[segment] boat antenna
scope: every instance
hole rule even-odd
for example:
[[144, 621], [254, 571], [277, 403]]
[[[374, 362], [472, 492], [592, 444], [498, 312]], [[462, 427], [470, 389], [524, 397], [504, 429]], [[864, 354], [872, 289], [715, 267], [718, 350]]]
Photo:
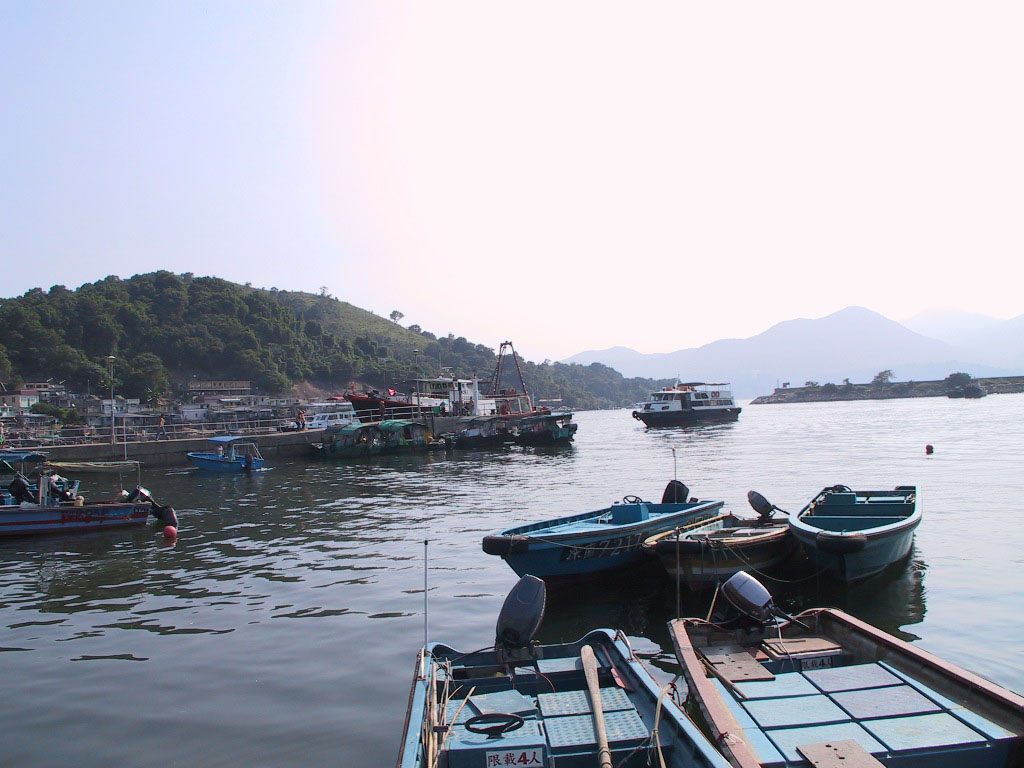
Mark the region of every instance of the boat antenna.
[[676, 481], [677, 479], [677, 456], [676, 447], [673, 445], [671, 449], [673, 458], [673, 480]]
[[424, 539], [424, 629], [424, 642], [423, 646], [425, 655], [428, 643], [428, 548], [429, 540]]

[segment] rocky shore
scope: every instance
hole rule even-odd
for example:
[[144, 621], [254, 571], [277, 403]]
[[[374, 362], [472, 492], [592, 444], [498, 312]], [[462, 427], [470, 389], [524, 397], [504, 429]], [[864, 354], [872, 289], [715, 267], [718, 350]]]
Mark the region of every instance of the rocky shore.
[[[776, 388], [772, 394], [756, 397], [750, 404], [775, 404], [907, 398], [914, 397], [948, 397], [951, 388], [946, 380], [932, 381], [920, 381], [894, 382], [886, 384], [850, 384]], [[1024, 393], [1024, 375], [1011, 377], [983, 378], [973, 379], [972, 383], [977, 384], [987, 394]]]

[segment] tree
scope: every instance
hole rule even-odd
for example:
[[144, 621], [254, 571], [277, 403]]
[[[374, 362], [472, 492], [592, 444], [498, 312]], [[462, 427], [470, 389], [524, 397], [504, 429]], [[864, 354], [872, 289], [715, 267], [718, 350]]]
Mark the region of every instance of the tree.
[[821, 388], [822, 393], [828, 395], [835, 395], [838, 391], [838, 387], [833, 383], [829, 382], [824, 385]]
[[950, 387], [962, 387], [972, 382], [972, 378], [970, 374], [963, 372], [955, 372], [957, 373], [952, 373], [945, 379], [945, 383]]
[[871, 382], [872, 386], [885, 386], [891, 383], [894, 377], [893, 371], [889, 369], [878, 372]]
[[819, 386], [818, 382], [814, 381], [806, 381], [804, 385], [806, 387], [811, 388], [815, 388]]
[[393, 310], [390, 314], [389, 317], [393, 322], [397, 323], [404, 317], [404, 313], [397, 310]]

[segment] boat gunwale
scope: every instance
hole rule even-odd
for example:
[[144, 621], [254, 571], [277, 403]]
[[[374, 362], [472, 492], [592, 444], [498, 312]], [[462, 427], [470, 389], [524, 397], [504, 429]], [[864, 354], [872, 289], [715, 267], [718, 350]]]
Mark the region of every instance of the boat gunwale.
[[[877, 526], [845, 531], [836, 531], [814, 525], [804, 519], [816, 506], [818, 501], [826, 495], [827, 488], [820, 492], [797, 513], [789, 518], [790, 529], [802, 542], [811, 541], [819, 534], [824, 534], [826, 538], [840, 539], [862, 535], [868, 539], [880, 539], [912, 531], [919, 525], [923, 517], [923, 507], [919, 488], [915, 485], [905, 489], [902, 493], [895, 491], [853, 491], [858, 497], [875, 495], [902, 496], [906, 499], [913, 496], [913, 509], [898, 521]], [[874, 515], [860, 514], [834, 515], [834, 517], [844, 517], [870, 519]], [[866, 501], [853, 504], [854, 509], [871, 503]], [[899, 515], [889, 515], [894, 518]]]
[[649, 507], [660, 506], [677, 506], [683, 508], [672, 512], [652, 512], [650, 518], [626, 524], [600, 523], [595, 522], [592, 528], [570, 532], [554, 533], [543, 536], [534, 536], [529, 534], [547, 530], [557, 526], [598, 518], [613, 511], [611, 506], [598, 511], [594, 511], [522, 525], [507, 529], [493, 535], [497, 537], [525, 539], [542, 543], [548, 541], [559, 541], [569, 539], [593, 537], [597, 533], [605, 533], [619, 535], [647, 527], [653, 522], [663, 521], [667, 518], [700, 511], [704, 507], [711, 508], [724, 506], [724, 501], [710, 500], [696, 503], [687, 502], [660, 504], [649, 503]]

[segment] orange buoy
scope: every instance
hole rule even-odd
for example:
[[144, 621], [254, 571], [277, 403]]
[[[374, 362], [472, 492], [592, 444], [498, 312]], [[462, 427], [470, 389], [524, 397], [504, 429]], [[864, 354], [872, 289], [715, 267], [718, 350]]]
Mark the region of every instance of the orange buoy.
[[177, 530], [174, 526], [168, 525], [163, 528], [163, 534], [166, 539], [175, 539], [177, 536]]

